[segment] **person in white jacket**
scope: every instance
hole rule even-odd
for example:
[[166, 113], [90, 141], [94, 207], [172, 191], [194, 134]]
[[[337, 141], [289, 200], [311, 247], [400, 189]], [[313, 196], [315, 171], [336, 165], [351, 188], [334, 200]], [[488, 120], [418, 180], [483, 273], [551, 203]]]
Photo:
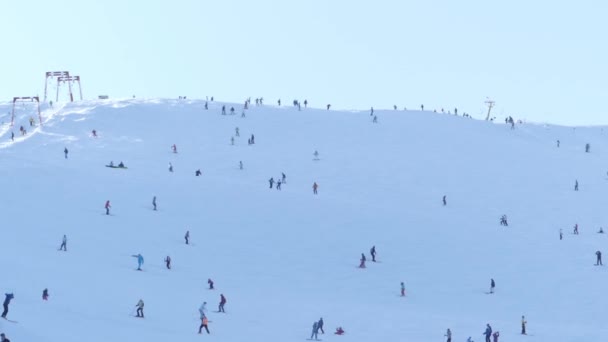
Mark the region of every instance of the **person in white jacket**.
[[202, 319], [206, 317], [207, 309], [206, 307], [207, 303], [208, 302], [203, 302], [199, 309], [200, 317]]

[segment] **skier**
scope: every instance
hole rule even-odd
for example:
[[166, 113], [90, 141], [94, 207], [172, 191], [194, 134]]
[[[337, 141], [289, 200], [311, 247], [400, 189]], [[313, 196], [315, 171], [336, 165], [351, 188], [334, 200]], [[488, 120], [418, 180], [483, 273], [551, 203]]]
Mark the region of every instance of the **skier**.
[[189, 242], [189, 236], [190, 238], [189, 229], [186, 233], [184, 239], [185, 237], [185, 242], [188, 246]]
[[4, 309], [2, 314], [1, 317], [6, 319], [6, 315], [7, 315], [9, 309], [8, 307], [10, 303], [11, 300], [15, 298], [14, 297], [13, 293], [5, 293], [5, 299], [3, 303], [3, 309]]
[[243, 170], [243, 162], [241, 161], [239, 161], [239, 169], [242, 170]]
[[277, 190], [281, 190], [281, 184], [282, 184], [281, 180], [278, 180], [277, 183], [276, 188]]
[[281, 101], [279, 98], [277, 102], [279, 107], [280, 105], [281, 107]]
[[153, 206], [153, 210], [156, 211], [157, 211], [156, 196], [153, 196], [152, 204]]
[[286, 182], [286, 177], [285, 173], [282, 173], [282, 177], [281, 180], [284, 185]]
[[599, 265], [603, 265], [602, 262], [601, 256], [601, 252], [599, 251], [600, 250], [596, 251], [596, 266]]
[[485, 336], [485, 342], [491, 342], [490, 339], [490, 338], [492, 334], [492, 329], [490, 325], [488, 323], [485, 330], [485, 332], [483, 333]]
[[527, 321], [525, 320], [525, 316], [522, 315], [521, 324], [521, 333], [522, 335], [526, 335], [526, 327]]
[[66, 160], [68, 157], [68, 150], [66, 146], [64, 149], [64, 154]]
[[203, 304], [199, 307], [199, 311], [201, 319], [206, 317], [207, 310], [206, 306], [207, 302], [203, 302]]
[[0, 342], [10, 342], [10, 341], [7, 337], [6, 339], [6, 335], [4, 333], [0, 333]]
[[173, 172], [173, 168], [172, 163], [169, 162], [169, 172]]
[[443, 206], [446, 206], [447, 205], [446, 196], [447, 195], [443, 195], [442, 202], [443, 202]]
[[142, 299], [140, 299], [136, 305], [137, 308], [136, 313], [136, 317], [139, 317], [144, 318], [143, 307], [144, 309], [144, 303]]
[[318, 331], [318, 323], [316, 320], [313, 324], [311, 337], [310, 339], [312, 340], [314, 336], [315, 341], [316, 340], [318, 340], [318, 335], [317, 337]]
[[446, 342], [451, 342], [451, 340], [452, 334], [450, 329], [448, 327], [446, 334], [444, 336], [448, 337], [447, 338]]
[[48, 290], [46, 287], [43, 291], [42, 298], [44, 301], [48, 301], [49, 293], [48, 295]]
[[490, 294], [493, 294], [494, 293], [495, 283], [494, 279], [492, 277], [491, 279], [491, 285]]
[[110, 202], [108, 199], [105, 204], [106, 214], [107, 215], [109, 215], [109, 211], [111, 207]]
[[575, 224], [573, 234], [578, 235], [579, 233], [578, 228], [578, 224]]
[[576, 179], [575, 182], [574, 191], [578, 191], [579, 187], [578, 181]]
[[214, 288], [214, 283], [209, 277], [208, 282], [209, 286], [209, 290], [213, 290]]
[[323, 318], [321, 317], [317, 324], [318, 328], [321, 332], [321, 334], [324, 334], [323, 325], [324, 325]]
[[207, 317], [203, 315], [201, 318], [201, 324], [199, 328], [199, 332], [197, 333], [201, 334], [202, 332], [202, 328], [206, 328], [205, 329], [208, 334], [210, 334], [208, 327], [208, 321]]
[[167, 256], [164, 261], [165, 261], [166, 265], [167, 270], [168, 269], [171, 269], [171, 260], [170, 256]]
[[177, 149], [175, 144], [174, 144], [171, 146], [173, 153], [177, 153]]
[[372, 257], [372, 261], [375, 262], [376, 262], [375, 258], [376, 254], [376, 250], [374, 245], [370, 250], [370, 253]]
[[218, 312], [224, 312], [225, 314], [224, 308], [225, 302], [226, 304], [226, 299], [224, 295], [222, 293], [220, 296], [220, 301], [218, 309]]
[[208, 110], [208, 103], [206, 100], [205, 104], [204, 108], [206, 109], [204, 110]]
[[271, 177], [269, 180], [269, 184], [271, 189], [273, 188], [274, 179]]
[[318, 185], [315, 181], [313, 184], [313, 194], [315, 194], [315, 196], [318, 192], [317, 193]]
[[330, 110], [331, 104], [327, 104], [327, 110]]
[[360, 264], [359, 268], [366, 268], [365, 264], [366, 260], [366, 258], [363, 252], [361, 255]]
[[405, 295], [405, 289], [404, 282], [402, 282], [400, 283], [401, 287], [401, 296], [404, 297]]
[[422, 103], [421, 105], [420, 108], [421, 106], [421, 111], [424, 111], [424, 106]]
[[62, 242], [60, 246], [59, 250], [62, 250], [67, 251], [67, 239], [66, 235], [63, 235]]
[[140, 271], [142, 270], [141, 267], [143, 265], [144, 261], [144, 259], [142, 255], [140, 254], [136, 254], [138, 255], [133, 255], [131, 256], [137, 258], [138, 266], [137, 270]]
[[492, 336], [493, 336], [493, 342], [498, 342], [499, 332], [500, 331], [495, 331], [497, 332], [494, 332]]

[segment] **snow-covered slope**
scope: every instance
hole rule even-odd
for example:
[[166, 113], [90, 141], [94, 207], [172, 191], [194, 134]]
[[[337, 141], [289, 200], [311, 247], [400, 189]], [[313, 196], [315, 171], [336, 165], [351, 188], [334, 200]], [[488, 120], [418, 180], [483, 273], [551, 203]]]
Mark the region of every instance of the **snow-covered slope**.
[[[608, 332], [605, 326], [607, 269], [595, 266], [595, 250], [605, 250], [607, 236], [595, 233], [605, 222], [608, 158], [607, 136], [601, 127], [575, 128], [525, 124], [516, 127], [427, 112], [375, 111], [379, 122], [374, 124], [368, 112], [345, 112], [252, 105], [241, 118], [242, 105], [234, 105], [237, 115], [220, 115], [222, 103], [211, 102], [205, 111], [204, 101], [133, 99], [83, 102], [43, 109], [44, 127], [29, 127], [31, 104], [19, 105], [14, 129], [16, 142], [10, 142], [10, 115], [1, 114], [0, 145], [3, 223], [0, 292], [15, 292], [8, 317], [19, 323], [0, 320], [0, 329], [13, 341], [67, 342], [136, 341], [300, 341], [310, 337], [312, 323], [323, 316], [325, 323], [324, 341], [443, 341], [446, 328], [451, 328], [456, 342], [471, 336], [478, 342], [487, 322], [501, 332], [501, 341], [604, 341]], [[211, 335], [198, 336], [198, 308], [204, 300], [208, 303]], [[358, 269], [360, 253], [368, 251], [375, 244], [379, 261]], [[268, 178], [279, 179], [283, 171], [288, 178], [281, 191], [269, 189]], [[145, 300], [145, 320], [132, 317], [137, 300]], [[222, 292], [227, 297], [226, 314], [215, 313]], [[529, 336], [519, 336], [521, 315], [527, 317]], [[144, 272], [137, 272], [134, 253], [145, 256]], [[110, 161], [126, 163], [128, 170], [105, 168]], [[68, 252], [57, 251], [64, 233], [68, 238]], [[490, 277], [497, 281], [496, 293], [488, 296]], [[170, 254], [174, 269], [166, 270], [162, 260]], [[509, 228], [497, 224], [502, 214], [508, 215]], [[111, 200], [111, 216], [104, 215], [104, 201]], [[407, 297], [399, 297], [399, 282], [405, 282]], [[49, 288], [49, 302], [41, 301], [42, 289]], [[332, 334], [338, 325], [346, 330], [344, 337]], [[189, 229], [192, 245], [185, 245], [183, 236]], [[215, 290], [207, 290], [207, 278], [215, 280]], [[151, 197], [157, 196], [158, 211], [152, 211]], [[319, 195], [312, 195], [313, 181], [319, 183]], [[20, 124], [29, 130], [25, 137], [18, 134]], [[9, 104], [0, 104], [0, 113], [10, 112]], [[575, 223], [581, 228], [578, 236], [570, 234]], [[241, 134], [231, 146], [236, 126]], [[573, 192], [575, 179], [580, 183], [580, 191]], [[584, 153], [585, 143], [591, 144], [591, 153]], [[442, 206], [441, 196], [447, 195], [447, 206]], [[252, 133], [256, 144], [246, 144]], [[316, 149], [321, 160], [312, 160]], [[175, 143], [179, 153], [170, 152]]]

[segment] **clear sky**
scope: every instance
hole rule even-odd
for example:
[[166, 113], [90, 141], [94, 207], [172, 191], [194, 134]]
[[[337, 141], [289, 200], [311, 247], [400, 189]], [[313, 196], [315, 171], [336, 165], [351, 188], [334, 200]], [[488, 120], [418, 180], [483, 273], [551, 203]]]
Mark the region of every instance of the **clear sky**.
[[0, 99], [44, 93], [44, 72], [66, 70], [81, 76], [85, 99], [106, 93], [112, 97], [177, 97], [181, 95], [199, 99], [212, 94], [219, 100], [241, 102], [247, 97], [264, 97], [266, 103], [307, 99], [313, 106], [321, 107], [330, 102], [334, 108], [351, 109], [420, 107], [451, 110], [455, 107], [476, 117], [483, 117], [485, 98], [496, 100], [495, 115], [501, 119], [505, 116], [562, 124], [608, 124], [608, 110], [603, 102], [608, 92], [607, 1], [565, 1], [381, 0], [240, 0], [146, 0], [53, 0], [5, 0], [0, 3], [2, 48]]

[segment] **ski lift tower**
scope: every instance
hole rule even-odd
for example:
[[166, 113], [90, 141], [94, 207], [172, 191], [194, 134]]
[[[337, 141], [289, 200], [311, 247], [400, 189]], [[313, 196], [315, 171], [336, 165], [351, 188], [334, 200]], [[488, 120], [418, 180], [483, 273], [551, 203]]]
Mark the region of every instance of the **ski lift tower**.
[[69, 72], [67, 71], [54, 71], [52, 72], [46, 72], [45, 77], [45, 83], [44, 98], [44, 102], [48, 101], [47, 100], [47, 91], [49, 79], [49, 77], [52, 81], [53, 77], [69, 77]]
[[485, 102], [485, 103], [488, 107], [488, 110], [487, 115], [485, 120], [488, 121], [490, 119], [490, 115], [491, 111], [495, 104], [495, 101], [491, 100], [488, 97]]
[[40, 124], [41, 127], [42, 125], [42, 121], [40, 109], [40, 103], [39, 98], [40, 97], [37, 96], [33, 97], [14, 97], [13, 100], [12, 110], [11, 121], [11, 128], [14, 124], [15, 112], [15, 108], [16, 102], [21, 101], [25, 101], [36, 102], [37, 106], [37, 110]]
[[83, 100], [82, 93], [80, 78], [80, 76], [71, 76], [67, 75], [69, 76], [61, 76], [57, 77], [57, 81], [56, 102], [58, 102], [60, 84], [65, 83], [67, 82], [68, 84], [70, 99], [70, 103], [74, 101], [73, 97], [72, 88], [72, 83], [76, 82], [78, 83], [80, 98], [81, 102]]

